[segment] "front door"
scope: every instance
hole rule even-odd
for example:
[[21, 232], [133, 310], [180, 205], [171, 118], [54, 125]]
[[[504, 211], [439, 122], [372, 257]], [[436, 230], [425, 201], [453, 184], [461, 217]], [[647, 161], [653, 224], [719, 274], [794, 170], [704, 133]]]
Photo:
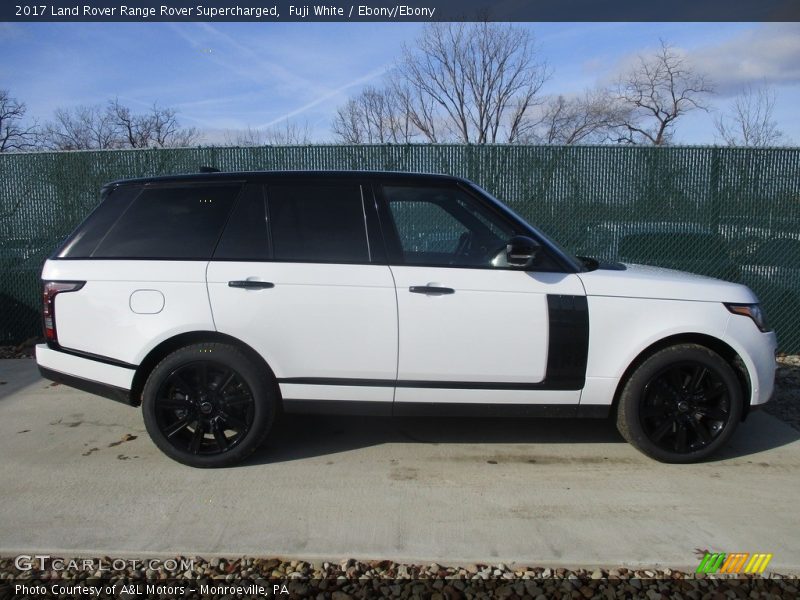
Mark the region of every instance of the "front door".
[[474, 404], [491, 408], [503, 405], [577, 405], [583, 383], [588, 325], [585, 294], [579, 278], [573, 273], [558, 272], [544, 255], [531, 269], [511, 269], [504, 260], [507, 241], [519, 233], [509, 221], [460, 188], [452, 185], [423, 187], [386, 184], [382, 194], [393, 224], [389, 237], [395, 238], [400, 247], [400, 259], [391, 262], [397, 293], [399, 324], [398, 382], [395, 397], [395, 413], [419, 412], [423, 405]]

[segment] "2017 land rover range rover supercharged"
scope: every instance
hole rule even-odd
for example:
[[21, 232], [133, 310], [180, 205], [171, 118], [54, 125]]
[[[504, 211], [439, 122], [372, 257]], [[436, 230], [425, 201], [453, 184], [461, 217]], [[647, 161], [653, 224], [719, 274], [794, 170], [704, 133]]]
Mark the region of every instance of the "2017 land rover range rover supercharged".
[[45, 343], [37, 347], [37, 361], [45, 377], [142, 406], [145, 426], [159, 448], [175, 460], [198, 467], [228, 466], [248, 456], [267, 436], [278, 412], [348, 412], [386, 415], [561, 416], [614, 417], [623, 436], [643, 452], [660, 461], [689, 462], [703, 459], [724, 445], [749, 410], [767, 401], [774, 387], [776, 338], [766, 325], [755, 296], [747, 287], [681, 272], [575, 258], [473, 183], [449, 176], [369, 172], [258, 172], [205, 174], [120, 181], [105, 186], [100, 204], [45, 264], [43, 271]]

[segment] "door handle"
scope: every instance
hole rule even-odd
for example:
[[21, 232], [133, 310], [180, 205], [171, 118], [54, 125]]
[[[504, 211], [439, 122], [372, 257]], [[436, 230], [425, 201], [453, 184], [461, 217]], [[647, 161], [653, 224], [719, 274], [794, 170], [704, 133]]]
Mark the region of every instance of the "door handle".
[[416, 293], [428, 295], [445, 295], [454, 294], [455, 290], [451, 288], [445, 287], [427, 285], [425, 286], [412, 286], [408, 288], [411, 293]]
[[253, 280], [235, 280], [228, 282], [228, 286], [233, 288], [256, 289], [269, 289], [275, 287], [274, 283], [270, 282]]

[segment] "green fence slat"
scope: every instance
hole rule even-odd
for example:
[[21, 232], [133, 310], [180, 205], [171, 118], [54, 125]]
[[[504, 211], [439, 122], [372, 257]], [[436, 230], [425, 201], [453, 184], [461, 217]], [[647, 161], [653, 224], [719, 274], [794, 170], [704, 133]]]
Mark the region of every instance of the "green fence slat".
[[445, 173], [471, 178], [575, 253], [631, 262], [643, 262], [737, 280], [751, 287], [759, 296], [778, 335], [781, 351], [800, 352], [800, 211], [800, 148], [770, 148], [579, 146], [370, 145], [366, 146], [311, 145], [301, 146], [226, 147], [0, 154], [0, 343], [15, 343], [39, 335], [39, 273], [45, 257], [97, 203], [100, 186], [114, 179], [195, 172], [204, 165], [231, 170], [314, 169], [358, 169]]

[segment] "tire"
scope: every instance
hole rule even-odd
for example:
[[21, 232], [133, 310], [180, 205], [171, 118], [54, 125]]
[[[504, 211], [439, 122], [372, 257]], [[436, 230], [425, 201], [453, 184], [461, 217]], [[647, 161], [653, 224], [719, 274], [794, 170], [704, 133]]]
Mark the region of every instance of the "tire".
[[272, 373], [255, 363], [235, 346], [219, 343], [201, 343], [184, 347], [166, 356], [150, 373], [143, 388], [142, 403], [145, 426], [154, 443], [169, 457], [186, 465], [203, 468], [225, 467], [241, 462], [264, 442], [274, 421], [278, 400], [277, 385]]
[[694, 344], [680, 344], [660, 350], [642, 362], [625, 383], [619, 401], [617, 413], [617, 428], [624, 438], [643, 453], [659, 461], [669, 463], [691, 463], [703, 460], [716, 452], [728, 442], [741, 418], [743, 407], [743, 395], [741, 386], [734, 370], [723, 358], [706, 347]]

